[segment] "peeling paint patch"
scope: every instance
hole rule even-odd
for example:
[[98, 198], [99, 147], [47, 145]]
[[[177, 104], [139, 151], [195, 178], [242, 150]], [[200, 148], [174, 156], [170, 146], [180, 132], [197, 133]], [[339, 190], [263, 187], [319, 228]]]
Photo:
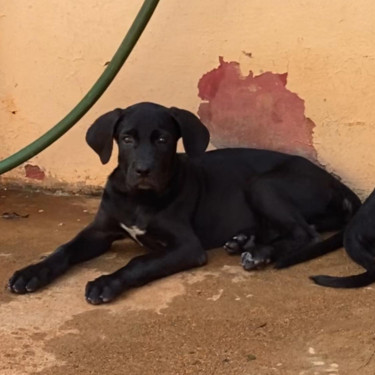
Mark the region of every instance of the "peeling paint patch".
[[304, 113], [305, 109], [304, 100], [286, 88], [287, 80], [287, 73], [281, 74], [266, 72], [255, 77], [251, 70], [247, 76], [242, 76], [238, 62], [225, 62], [221, 56], [219, 62], [219, 67], [203, 75], [198, 83], [199, 97], [204, 101], [200, 105], [198, 113], [201, 119], [211, 131], [211, 142], [217, 147], [250, 147], [268, 149], [305, 156], [312, 160], [316, 160], [317, 155], [312, 142], [312, 135], [315, 125]]
[[25, 172], [26, 172], [25, 176], [28, 178], [40, 180], [44, 180], [45, 176], [45, 173], [40, 167], [31, 165], [32, 164], [27, 164], [25, 167]]

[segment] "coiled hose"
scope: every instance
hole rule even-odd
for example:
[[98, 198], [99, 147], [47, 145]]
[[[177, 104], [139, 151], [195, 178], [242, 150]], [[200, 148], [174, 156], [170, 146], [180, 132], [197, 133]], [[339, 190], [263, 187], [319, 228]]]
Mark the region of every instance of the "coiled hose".
[[121, 44], [107, 67], [99, 78], [92, 87], [77, 105], [58, 123], [43, 135], [19, 151], [0, 162], [0, 175], [16, 167], [36, 155], [56, 141], [80, 120], [96, 102], [106, 90], [117, 74], [133, 49], [151, 17], [155, 9], [158, 4], [159, 0], [145, 0], [136, 17]]

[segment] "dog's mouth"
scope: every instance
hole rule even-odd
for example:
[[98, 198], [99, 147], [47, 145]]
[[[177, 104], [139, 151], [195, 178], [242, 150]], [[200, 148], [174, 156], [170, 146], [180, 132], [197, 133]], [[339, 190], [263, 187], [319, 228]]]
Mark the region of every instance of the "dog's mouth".
[[157, 190], [157, 187], [154, 182], [147, 178], [143, 178], [141, 179], [140, 179], [136, 182], [135, 187], [138, 190]]
[[147, 176], [135, 176], [134, 173], [128, 172], [126, 176], [126, 183], [128, 191], [135, 192], [133, 193], [140, 192], [152, 192], [159, 193], [164, 190], [165, 186], [162, 176], [159, 176], [155, 174], [151, 174]]
[[155, 187], [151, 184], [146, 182], [141, 182], [136, 185], [136, 187], [137, 189], [142, 190], [153, 190], [154, 188]]

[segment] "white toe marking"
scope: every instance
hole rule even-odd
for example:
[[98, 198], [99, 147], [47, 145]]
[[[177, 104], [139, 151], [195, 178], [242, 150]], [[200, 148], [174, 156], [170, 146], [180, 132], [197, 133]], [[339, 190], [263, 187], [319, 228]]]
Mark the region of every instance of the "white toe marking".
[[120, 226], [136, 241], [140, 244], [142, 245], [140, 241], [137, 238], [137, 236], [143, 235], [147, 232], [146, 231], [141, 229], [134, 225], [130, 227], [129, 227], [122, 223], [120, 223]]

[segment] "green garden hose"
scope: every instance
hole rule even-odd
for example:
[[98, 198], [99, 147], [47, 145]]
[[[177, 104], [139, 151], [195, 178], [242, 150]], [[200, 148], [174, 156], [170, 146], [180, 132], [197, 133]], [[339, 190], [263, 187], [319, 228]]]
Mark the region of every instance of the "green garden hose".
[[151, 17], [159, 1], [160, 0], [145, 0], [128, 32], [109, 64], [97, 81], [82, 99], [64, 118], [42, 136], [24, 148], [0, 162], [0, 175], [14, 168], [36, 155], [49, 146], [64, 134], [79, 121], [96, 102], [101, 96], [113, 80], [130, 54]]

